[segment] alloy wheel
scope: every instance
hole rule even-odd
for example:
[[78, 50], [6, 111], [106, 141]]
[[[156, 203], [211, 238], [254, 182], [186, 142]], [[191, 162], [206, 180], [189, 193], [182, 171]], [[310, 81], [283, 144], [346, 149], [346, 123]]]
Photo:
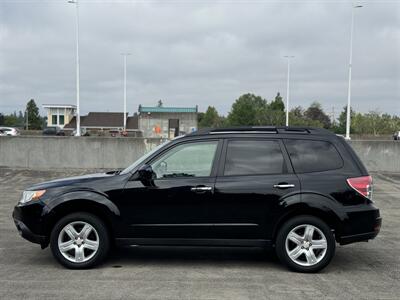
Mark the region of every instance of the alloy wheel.
[[60, 231], [58, 238], [58, 248], [63, 257], [70, 261], [74, 263], [82, 263], [87, 261], [94, 257], [97, 252], [99, 248], [99, 236], [96, 230], [93, 226], [86, 222], [82, 221], [76, 221], [68, 224]]
[[303, 266], [313, 266], [317, 264], [325, 257], [327, 250], [328, 246], [326, 237], [320, 229], [313, 225], [307, 224], [303, 224], [296, 227], [290, 231], [286, 237], [285, 243], [285, 247], [287, 254], [292, 261], [297, 264]]

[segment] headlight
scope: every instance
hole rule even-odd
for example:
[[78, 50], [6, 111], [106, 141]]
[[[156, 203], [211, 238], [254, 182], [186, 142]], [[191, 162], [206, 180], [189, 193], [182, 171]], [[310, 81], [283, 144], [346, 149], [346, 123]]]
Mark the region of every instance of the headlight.
[[19, 202], [20, 204], [24, 204], [34, 200], [38, 200], [44, 193], [45, 195], [46, 190], [39, 190], [37, 191], [24, 191], [21, 199]]

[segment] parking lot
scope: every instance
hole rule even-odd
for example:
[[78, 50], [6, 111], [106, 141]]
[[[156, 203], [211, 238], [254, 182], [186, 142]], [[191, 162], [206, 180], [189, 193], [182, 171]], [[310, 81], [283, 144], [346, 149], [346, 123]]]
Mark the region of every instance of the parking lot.
[[51, 179], [87, 173], [83, 171], [34, 171], [0, 168], [0, 298], [7, 299], [29, 298], [52, 299], [56, 298], [81, 299], [263, 299], [278, 298], [295, 299], [300, 297], [311, 298], [351, 299], [355, 298], [370, 299], [398, 299], [400, 294], [400, 175], [374, 174], [374, 199], [381, 212], [383, 223], [380, 235], [373, 241], [337, 247], [336, 255], [330, 265], [319, 274], [299, 274], [288, 271], [271, 255], [267, 255], [262, 249], [232, 248], [152, 247], [136, 247], [114, 250], [107, 261], [97, 269], [78, 271], [64, 269], [53, 258], [49, 249], [41, 250], [39, 245], [33, 244], [20, 238], [11, 217], [12, 208], [18, 201], [22, 190], [31, 184]]

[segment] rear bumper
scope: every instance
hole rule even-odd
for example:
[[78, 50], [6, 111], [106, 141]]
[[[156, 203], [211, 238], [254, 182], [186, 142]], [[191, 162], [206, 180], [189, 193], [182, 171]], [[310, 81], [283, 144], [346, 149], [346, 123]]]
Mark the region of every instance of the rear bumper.
[[342, 245], [344, 245], [357, 242], [367, 241], [371, 239], [374, 239], [378, 234], [380, 230], [382, 222], [382, 218], [380, 217], [376, 219], [374, 227], [374, 231], [364, 233], [342, 236], [338, 238], [338, 242]]

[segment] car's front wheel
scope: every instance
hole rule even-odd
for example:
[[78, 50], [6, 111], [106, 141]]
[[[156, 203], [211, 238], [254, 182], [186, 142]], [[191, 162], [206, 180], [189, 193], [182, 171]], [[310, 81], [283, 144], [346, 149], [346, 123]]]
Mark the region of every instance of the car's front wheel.
[[276, 251], [280, 260], [292, 270], [300, 272], [316, 272], [327, 266], [333, 257], [335, 250], [335, 239], [329, 226], [324, 222], [318, 218], [304, 215], [296, 217], [286, 222], [281, 228], [278, 233], [276, 241]]
[[66, 216], [59, 221], [53, 228], [50, 239], [50, 246], [54, 257], [65, 267], [73, 269], [80, 269], [93, 267], [101, 262], [106, 256], [108, 252], [110, 243], [107, 229], [103, 222], [97, 217], [91, 214], [81, 212], [77, 212]]

